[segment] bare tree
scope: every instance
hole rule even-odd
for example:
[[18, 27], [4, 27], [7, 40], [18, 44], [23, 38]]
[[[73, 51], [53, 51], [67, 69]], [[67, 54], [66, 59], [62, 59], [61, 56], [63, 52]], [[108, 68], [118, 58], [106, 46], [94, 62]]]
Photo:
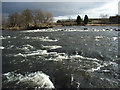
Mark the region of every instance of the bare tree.
[[18, 14], [19, 13], [14, 13], [10, 15], [8, 19], [7, 23], [10, 27], [14, 27], [17, 26]]
[[53, 20], [53, 15], [49, 12], [44, 12], [40, 10], [34, 10], [33, 12], [34, 22], [35, 24], [44, 23], [51, 23]]
[[22, 14], [21, 13], [17, 15], [17, 22], [16, 23], [18, 27], [22, 27], [24, 25], [23, 21], [24, 23], [24, 19]]
[[44, 12], [40, 10], [36, 10], [32, 11], [32, 10], [27, 9], [25, 10], [20, 13], [14, 13], [9, 16], [7, 22], [7, 26], [10, 27], [15, 27], [19, 28], [17, 27], [21, 28], [20, 27], [28, 29], [26, 28], [30, 28], [30, 25], [34, 26], [38, 26], [44, 23], [48, 24], [52, 22], [53, 20], [53, 15], [49, 12]]
[[44, 23], [49, 23], [53, 22], [53, 15], [49, 12], [45, 12], [44, 15]]
[[44, 13], [40, 10], [34, 10], [33, 13], [33, 17], [35, 25], [36, 25], [43, 22], [44, 18]]
[[[9, 27], [20, 27], [24, 26], [24, 23], [25, 21], [22, 14], [20, 13], [14, 13], [12, 14], [8, 17], [7, 24]], [[3, 22], [5, 22], [4, 20]], [[5, 16], [4, 15], [4, 17], [5, 17]]]
[[2, 14], [2, 17], [0, 17], [1, 19], [1, 21], [0, 21], [3, 29], [4, 27], [5, 29], [7, 20], [7, 15], [6, 14]]
[[6, 14], [2, 14], [2, 19], [1, 17], [2, 23], [3, 24], [5, 24], [6, 18]]
[[32, 11], [28, 9], [24, 10], [22, 13], [23, 23], [25, 27], [29, 27], [30, 23], [34, 22], [33, 21]]

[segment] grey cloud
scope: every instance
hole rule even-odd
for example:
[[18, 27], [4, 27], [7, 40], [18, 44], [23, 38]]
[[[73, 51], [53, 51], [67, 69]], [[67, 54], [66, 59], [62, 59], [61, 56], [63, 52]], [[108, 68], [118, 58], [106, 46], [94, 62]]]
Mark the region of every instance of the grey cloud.
[[52, 13], [53, 13], [54, 16], [58, 16], [73, 15], [83, 13], [84, 13], [85, 10], [90, 10], [88, 9], [96, 8], [100, 7], [106, 3], [107, 2], [3, 2], [2, 4], [3, 13], [7, 13], [20, 12], [23, 10], [28, 8], [33, 10], [35, 9], [39, 9], [44, 11], [48, 11]]

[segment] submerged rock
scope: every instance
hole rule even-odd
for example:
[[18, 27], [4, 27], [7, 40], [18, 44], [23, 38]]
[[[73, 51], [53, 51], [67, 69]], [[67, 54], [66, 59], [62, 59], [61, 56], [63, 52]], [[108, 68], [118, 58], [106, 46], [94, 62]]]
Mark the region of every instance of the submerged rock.
[[13, 87], [18, 88], [20, 87], [25, 88], [29, 87], [34, 88], [55, 88], [53, 84], [49, 78], [49, 76], [45, 74], [40, 71], [39, 71], [37, 72], [36, 72], [28, 74], [23, 75], [19, 73], [18, 75], [18, 73], [10, 72], [3, 74], [3, 76], [5, 80], [5, 82], [10, 84], [11, 82], [14, 83], [14, 86], [10, 86], [9, 88], [15, 88]]
[[84, 30], [88, 30], [88, 28], [84, 28]]

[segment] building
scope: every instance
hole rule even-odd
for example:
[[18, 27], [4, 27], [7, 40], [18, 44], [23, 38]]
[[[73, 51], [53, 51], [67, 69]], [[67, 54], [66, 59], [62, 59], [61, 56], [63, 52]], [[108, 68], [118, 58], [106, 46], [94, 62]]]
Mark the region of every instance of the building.
[[111, 24], [120, 24], [120, 16], [118, 15], [116, 16], [110, 16], [109, 21]]

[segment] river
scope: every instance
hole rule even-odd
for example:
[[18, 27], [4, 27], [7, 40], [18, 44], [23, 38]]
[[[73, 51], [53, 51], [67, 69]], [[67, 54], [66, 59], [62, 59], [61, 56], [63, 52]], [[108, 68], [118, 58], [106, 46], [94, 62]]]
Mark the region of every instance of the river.
[[2, 46], [0, 46], [0, 49], [2, 49], [2, 73], [3, 71], [2, 78], [3, 79], [2, 84], [3, 88], [115, 88], [119, 87], [119, 69], [118, 46], [118, 33], [120, 32], [113, 30], [118, 28], [119, 27], [111, 26], [69, 26], [65, 27], [56, 27], [47, 29], [35, 30], [10, 31], [4, 30], [2, 31], [2, 35], [0, 39], [2, 39]]

